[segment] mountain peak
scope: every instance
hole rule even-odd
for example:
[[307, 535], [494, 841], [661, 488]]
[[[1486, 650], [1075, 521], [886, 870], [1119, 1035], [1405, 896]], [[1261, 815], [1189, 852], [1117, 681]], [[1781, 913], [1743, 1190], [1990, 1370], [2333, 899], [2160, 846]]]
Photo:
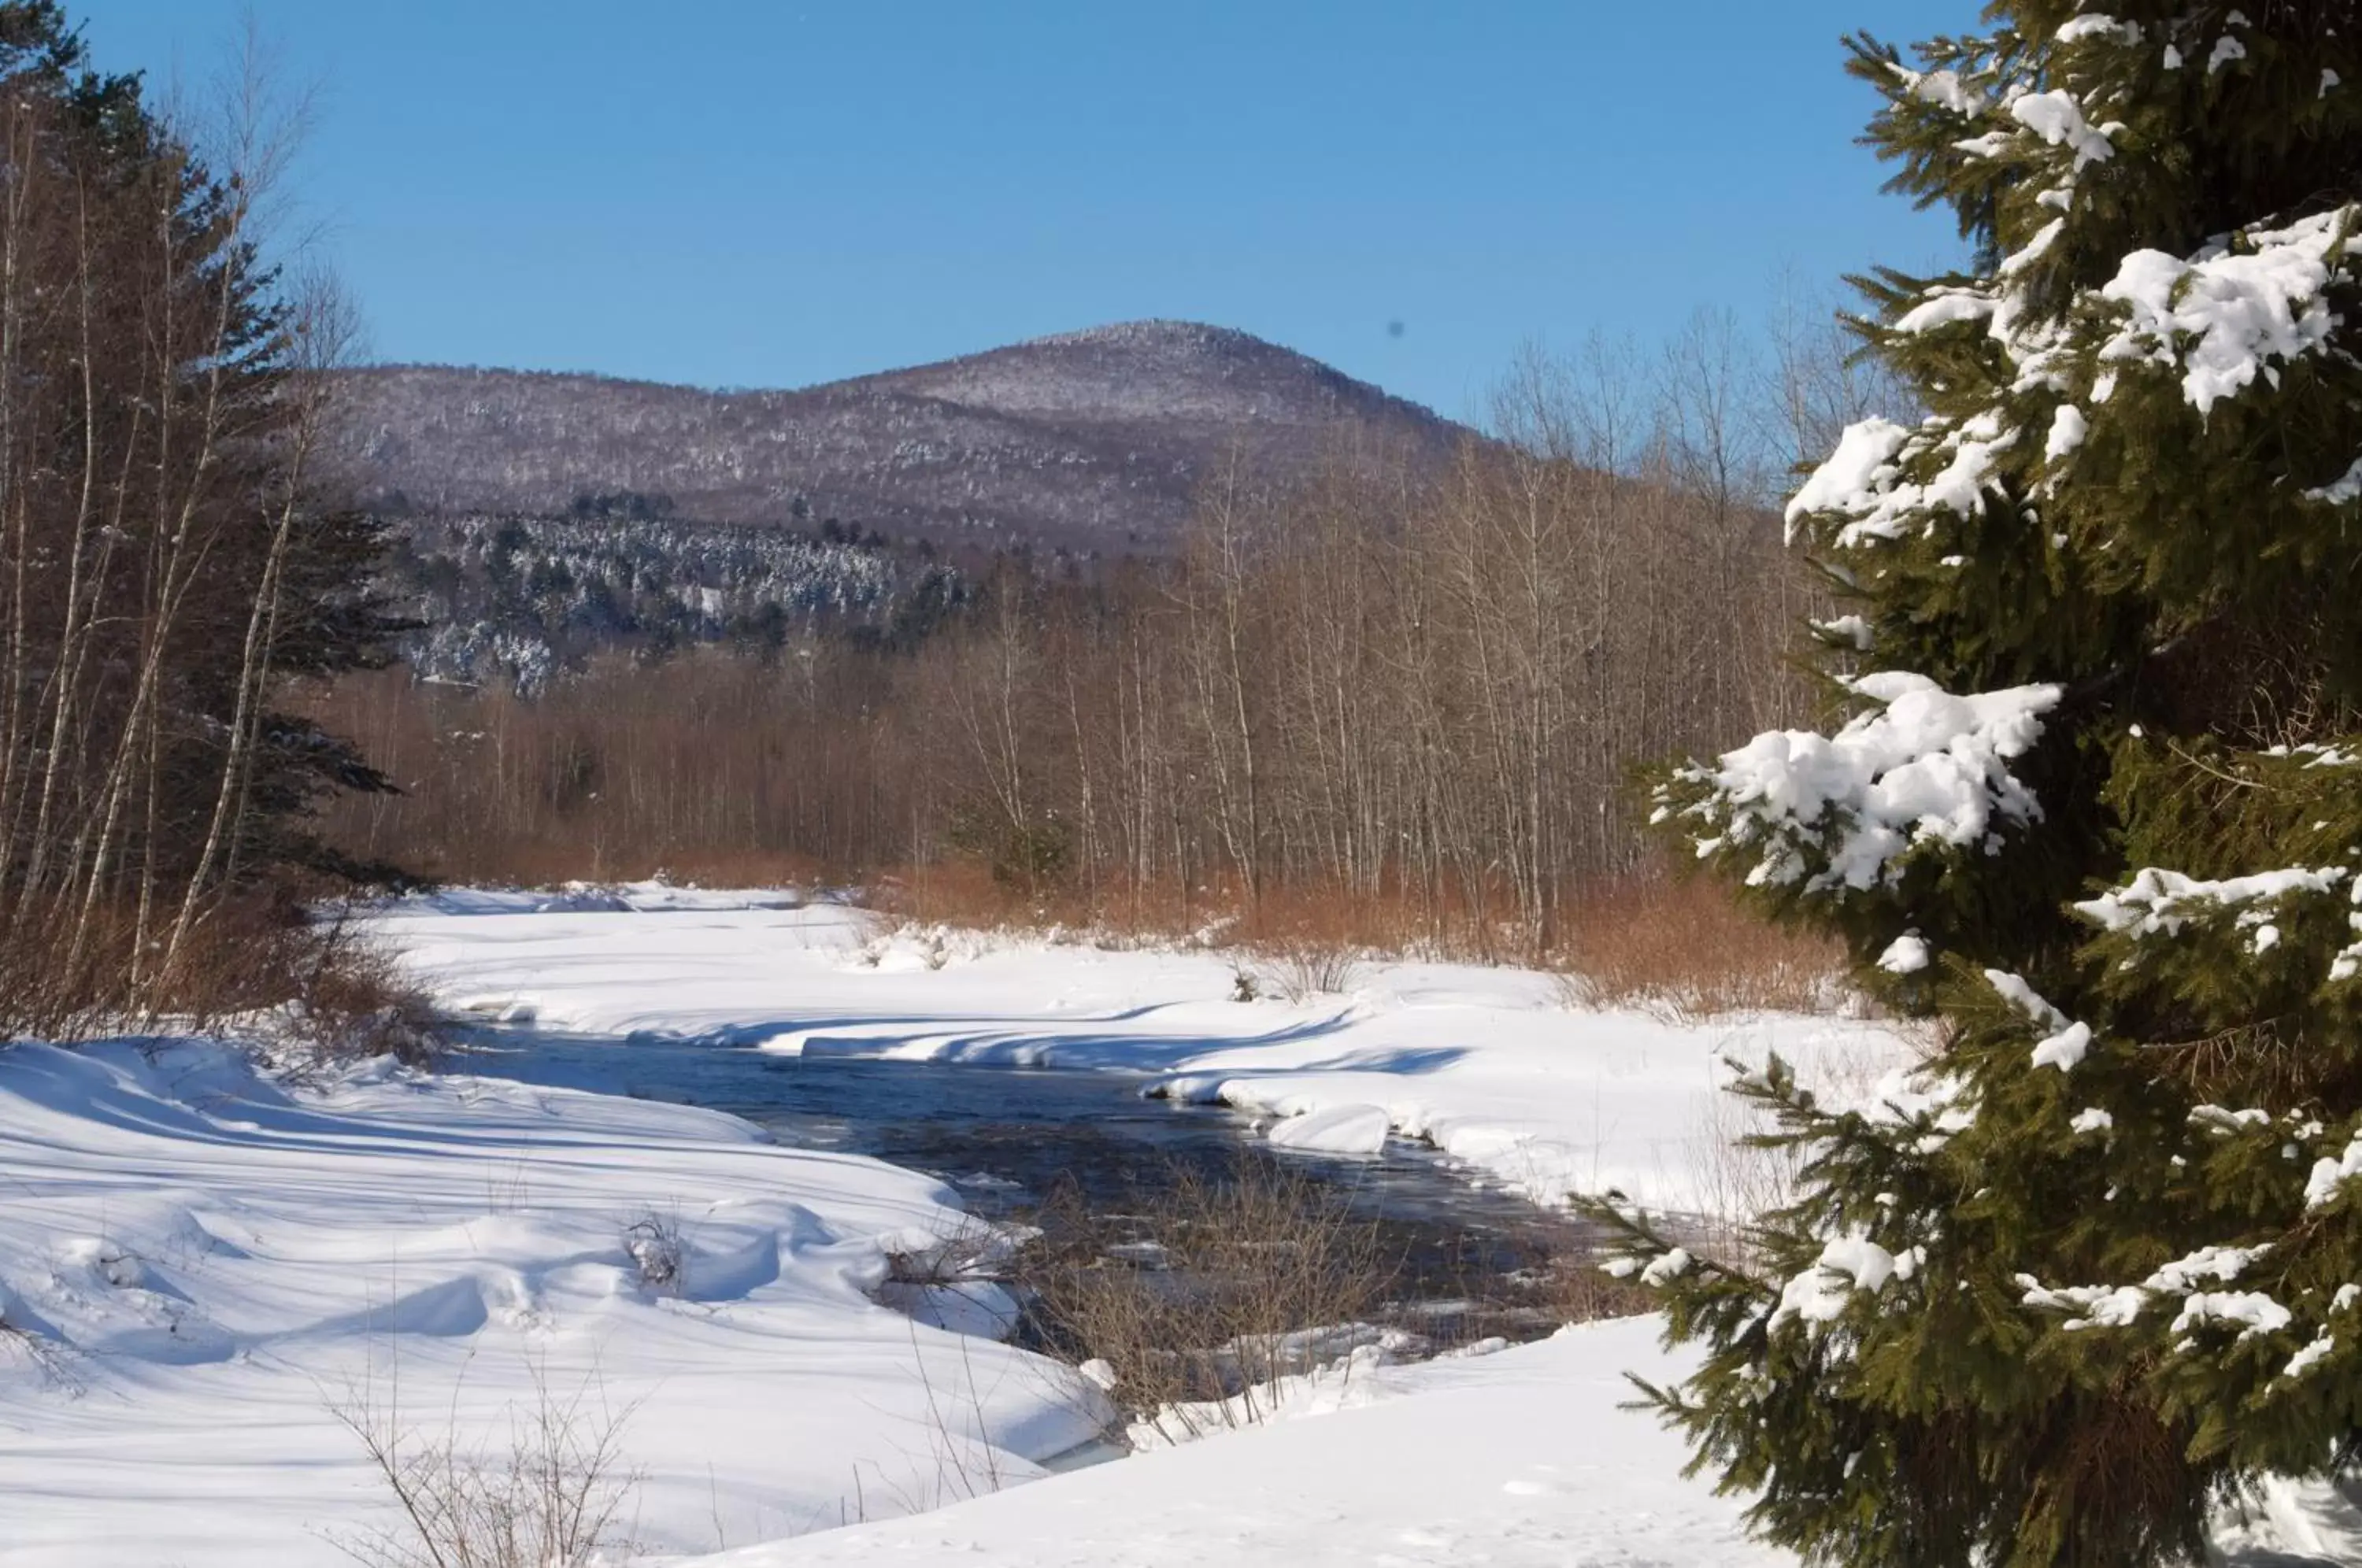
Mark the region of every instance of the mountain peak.
[[1010, 347], [1016, 348], [1075, 347], [1106, 347], [1146, 348], [1233, 347], [1290, 352], [1241, 329], [1172, 318], [1144, 318], [1107, 324], [1027, 339]]
[[929, 365], [860, 379], [850, 385], [893, 390], [1029, 417], [1054, 417], [1098, 425], [1148, 420], [1250, 427], [1317, 425], [1363, 419], [1440, 423], [1432, 413], [1300, 353], [1237, 329], [1188, 321], [1148, 319], [1110, 324], [1032, 339]]

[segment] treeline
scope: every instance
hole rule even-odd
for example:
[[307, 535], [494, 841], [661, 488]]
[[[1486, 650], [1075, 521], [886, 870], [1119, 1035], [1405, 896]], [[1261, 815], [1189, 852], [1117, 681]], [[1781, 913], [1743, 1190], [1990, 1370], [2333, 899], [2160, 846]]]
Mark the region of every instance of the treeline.
[[344, 333], [332, 296], [281, 277], [262, 253], [255, 214], [281, 150], [249, 94], [211, 138], [216, 161], [143, 103], [137, 77], [99, 74], [54, 5], [0, 4], [0, 1039], [230, 996], [268, 997], [243, 985], [277, 951], [248, 916], [335, 856], [309, 838], [304, 811], [324, 790], [378, 781], [351, 748], [276, 701], [289, 676], [323, 677], [379, 659], [392, 626], [370, 592], [380, 544], [373, 525], [335, 506], [315, 481], [325, 368]]
[[[357, 735], [408, 792], [337, 806], [334, 834], [351, 852], [453, 878], [898, 872], [972, 865], [1009, 897], [1063, 916], [1189, 918], [1317, 894], [1408, 910], [1419, 933], [1494, 952], [1552, 950], [1571, 900], [1641, 867], [1648, 853], [1625, 786], [1634, 763], [1720, 745], [1805, 714], [1816, 697], [1782, 659], [1818, 591], [1788, 560], [1766, 498], [1782, 465], [1763, 409], [1793, 414], [1802, 443], [1849, 401], [1836, 358], [1798, 359], [1779, 380], [1740, 373], [1727, 338], [1690, 333], [1654, 376], [1615, 358], [1525, 369], [1500, 404], [1497, 440], [1472, 441], [1444, 468], [1341, 452], [1323, 480], [1274, 494], [1239, 470], [1208, 483], [1182, 558], [1076, 583], [1004, 568], [946, 627], [907, 654], [800, 636], [764, 657], [702, 653], [655, 663], [611, 658], [534, 698], [413, 684], [395, 673], [344, 684], [324, 699], [323, 717]], [[1788, 406], [1760, 394], [1794, 382]]]

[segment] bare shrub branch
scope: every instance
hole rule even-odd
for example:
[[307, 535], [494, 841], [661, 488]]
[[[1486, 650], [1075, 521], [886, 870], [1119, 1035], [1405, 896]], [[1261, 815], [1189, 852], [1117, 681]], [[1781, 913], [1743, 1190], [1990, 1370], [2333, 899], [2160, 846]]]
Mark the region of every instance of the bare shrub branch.
[[590, 1568], [624, 1543], [617, 1538], [617, 1522], [639, 1479], [624, 1463], [620, 1437], [633, 1409], [610, 1409], [595, 1375], [568, 1395], [556, 1395], [537, 1366], [535, 1403], [524, 1411], [511, 1407], [504, 1448], [471, 1448], [453, 1419], [441, 1434], [430, 1438], [402, 1423], [397, 1408], [372, 1403], [366, 1391], [331, 1407], [333, 1415], [357, 1438], [383, 1487], [401, 1509], [402, 1526], [332, 1536], [337, 1547], [368, 1568]]
[[1019, 1281], [1034, 1295], [1033, 1313], [1054, 1346], [1077, 1364], [1098, 1363], [1111, 1397], [1137, 1419], [1174, 1421], [1192, 1432], [1205, 1420], [1231, 1426], [1263, 1420], [1279, 1386], [1367, 1342], [1369, 1322], [1398, 1276], [1399, 1259], [1387, 1254], [1378, 1225], [1355, 1218], [1341, 1198], [1311, 1178], [1266, 1159], [1244, 1156], [1219, 1178], [1177, 1169], [1165, 1194], [1137, 1203], [1153, 1222], [1094, 1213], [1072, 1189], [1054, 1196], [1042, 1216], [1043, 1239], [1020, 1263]]

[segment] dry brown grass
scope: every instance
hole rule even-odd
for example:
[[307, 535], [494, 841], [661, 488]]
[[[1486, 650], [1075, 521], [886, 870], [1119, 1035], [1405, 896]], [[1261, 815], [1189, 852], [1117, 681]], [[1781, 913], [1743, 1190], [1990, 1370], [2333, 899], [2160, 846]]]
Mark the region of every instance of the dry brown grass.
[[1702, 878], [1648, 876], [1579, 889], [1564, 900], [1557, 944], [1537, 953], [1528, 933], [1481, 917], [1482, 900], [1419, 901], [1396, 893], [1358, 896], [1330, 889], [1273, 889], [1253, 903], [1232, 889], [1187, 891], [1165, 885], [1093, 895], [1074, 887], [1030, 893], [995, 881], [980, 866], [905, 867], [869, 882], [872, 904], [889, 914], [930, 924], [984, 929], [1058, 930], [1112, 944], [1168, 942], [1217, 947], [1238, 954], [1242, 995], [1283, 996], [1297, 1000], [1351, 989], [1360, 963], [1380, 955], [1420, 955], [1479, 962], [1534, 962], [1559, 972], [1571, 1006], [1634, 1008], [1681, 1021], [1760, 1010], [1814, 1011], [1852, 1005], [1842, 950], [1835, 942], [1775, 927], [1737, 903], [1722, 887]]
[[[985, 1266], [1026, 1302], [1020, 1328], [1040, 1348], [1089, 1370], [1129, 1419], [1149, 1423], [1169, 1439], [1262, 1421], [1300, 1380], [1375, 1344], [1388, 1355], [1415, 1357], [1468, 1348], [1495, 1336], [1536, 1339], [1569, 1323], [1647, 1312], [1656, 1306], [1647, 1291], [1601, 1273], [1592, 1230], [1540, 1210], [1507, 1240], [1514, 1268], [1488, 1245], [1462, 1253], [1455, 1263], [1401, 1225], [1356, 1215], [1346, 1194], [1267, 1155], [1243, 1151], [1231, 1166], [1211, 1174], [1173, 1166], [1153, 1189], [1135, 1192], [1118, 1211], [1093, 1211], [1074, 1190], [1054, 1194], [1032, 1219], [1039, 1235]], [[973, 1242], [955, 1247], [956, 1271], [928, 1277], [976, 1277]]]
[[1596, 1253], [1586, 1252], [1551, 1258], [1538, 1282], [1537, 1295], [1551, 1316], [1564, 1324], [1642, 1315], [1661, 1309], [1661, 1303], [1651, 1291], [1630, 1281], [1611, 1276], [1599, 1268]]
[[1270, 884], [1255, 898], [1237, 883], [1222, 879], [1193, 886], [1164, 879], [1141, 883], [1070, 881], [1031, 889], [999, 880], [977, 861], [955, 859], [922, 865], [901, 864], [857, 877], [875, 908], [916, 922], [960, 927], [1086, 930], [1120, 940], [1248, 947], [1308, 946], [1392, 954], [1422, 953], [1493, 962], [1531, 955], [1531, 935], [1493, 912], [1496, 903], [1448, 891], [1431, 895], [1394, 887], [1361, 891], [1330, 885]]
[[269, 1013], [286, 1044], [322, 1055], [394, 1054], [419, 1060], [434, 1052], [431, 1009], [348, 914], [332, 910], [324, 916], [282, 896], [257, 896], [217, 900], [196, 920], [169, 969], [154, 968], [160, 942], [140, 942], [134, 911], [102, 907], [89, 922], [27, 920], [0, 935], [0, 1041], [30, 1038], [66, 1043], [156, 1027], [204, 1031]]
[[57, 911], [58, 919], [20, 918], [0, 930], [0, 1041], [18, 1039], [73, 1040], [96, 1032], [109, 1016], [125, 1016], [134, 999], [127, 980], [138, 944], [126, 912], [105, 908], [89, 925], [77, 932], [71, 911]]
[[1245, 945], [1246, 958], [1237, 966], [1237, 993], [1243, 1000], [1274, 994], [1297, 1005], [1322, 997], [1346, 994], [1353, 988], [1362, 972], [1362, 951], [1312, 936], [1269, 938]]
[[1756, 1010], [1820, 1011], [1848, 1001], [1842, 949], [1834, 942], [1773, 927], [1738, 904], [1723, 889], [1702, 878], [1634, 881], [1588, 896], [1570, 913], [1566, 950], [1555, 959], [1569, 1002], [1579, 1006], [1635, 1008], [1682, 1021]]
[[1032, 1318], [1054, 1349], [1072, 1361], [1106, 1363], [1111, 1397], [1135, 1419], [1195, 1420], [1179, 1408], [1214, 1404], [1211, 1419], [1229, 1425], [1255, 1421], [1281, 1380], [1308, 1373], [1320, 1357], [1322, 1331], [1365, 1323], [1384, 1303], [1399, 1270], [1376, 1224], [1353, 1217], [1339, 1194], [1268, 1159], [1243, 1156], [1219, 1177], [1176, 1169], [1166, 1190], [1118, 1216], [1094, 1212], [1072, 1191], [1054, 1196], [1037, 1219], [1043, 1236], [1020, 1258], [1019, 1281], [1033, 1297]]

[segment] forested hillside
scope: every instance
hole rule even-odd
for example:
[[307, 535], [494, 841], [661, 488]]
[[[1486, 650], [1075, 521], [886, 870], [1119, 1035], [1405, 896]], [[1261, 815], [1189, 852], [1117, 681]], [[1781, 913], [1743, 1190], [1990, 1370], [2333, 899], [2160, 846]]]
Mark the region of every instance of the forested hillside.
[[1171, 553], [1202, 480], [1236, 465], [1275, 480], [1306, 478], [1331, 461], [1394, 452], [1421, 465], [1440, 464], [1467, 432], [1424, 409], [1246, 333], [1186, 323], [1141, 322], [1085, 330], [926, 366], [798, 391], [716, 392], [598, 377], [414, 365], [349, 371], [331, 455], [360, 496], [377, 510], [396, 513], [602, 513], [777, 526], [813, 526], [832, 518], [860, 531], [944, 544], [1103, 556]]
[[540, 695], [558, 674], [603, 651], [657, 659], [693, 644], [715, 644], [774, 656], [789, 639], [830, 633], [861, 645], [913, 646], [968, 595], [967, 580], [927, 553], [844, 536], [606, 515], [556, 517], [466, 515], [400, 518], [381, 582], [389, 598], [405, 606], [416, 623], [402, 647], [414, 678], [474, 685], [494, 683], [528, 696]]

